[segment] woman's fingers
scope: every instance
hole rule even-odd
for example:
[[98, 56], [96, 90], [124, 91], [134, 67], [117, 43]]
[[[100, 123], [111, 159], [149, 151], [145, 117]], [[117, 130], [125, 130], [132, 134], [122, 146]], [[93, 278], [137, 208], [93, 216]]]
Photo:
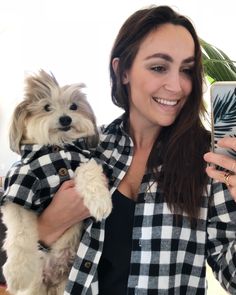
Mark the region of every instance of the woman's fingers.
[[226, 137], [224, 138], [223, 138], [219, 140], [218, 141], [217, 143], [220, 147], [225, 148], [230, 148], [236, 151], [236, 138], [234, 137]]
[[225, 155], [215, 153], [211, 152], [209, 152], [204, 155], [205, 162], [206, 161], [209, 163], [214, 164], [217, 166], [219, 166], [234, 173], [236, 173], [236, 160]]

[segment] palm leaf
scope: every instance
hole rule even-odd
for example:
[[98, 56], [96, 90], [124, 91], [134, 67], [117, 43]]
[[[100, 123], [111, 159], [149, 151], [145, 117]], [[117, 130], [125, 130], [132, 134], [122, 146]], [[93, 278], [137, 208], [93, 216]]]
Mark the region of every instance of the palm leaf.
[[235, 62], [230, 60], [230, 59], [223, 51], [218, 48], [216, 49], [220, 52], [224, 59], [228, 61], [228, 63], [229, 67], [233, 70], [232, 71], [236, 73], [236, 68], [235, 64], [234, 66]]
[[[214, 111], [213, 119], [214, 133], [214, 144], [216, 149], [218, 149], [217, 145], [217, 141], [221, 138], [226, 137], [224, 136], [236, 137], [235, 133], [236, 127], [236, 96], [235, 91], [230, 91], [221, 96], [221, 95], [217, 94], [214, 99], [212, 108]], [[235, 157], [236, 155], [236, 151], [235, 151], [231, 149], [227, 151], [230, 155]]]
[[[236, 101], [234, 95], [234, 93], [229, 92], [224, 95], [225, 96], [216, 95], [216, 96], [213, 102], [214, 116], [214, 124], [216, 127], [219, 122], [227, 125], [230, 121], [230, 123], [234, 122], [236, 127]], [[230, 129], [233, 126], [229, 126]]]
[[202, 50], [203, 64], [205, 76], [207, 77], [210, 83], [214, 82], [215, 81], [236, 81], [236, 62], [231, 60], [223, 51], [201, 39], [200, 40]]

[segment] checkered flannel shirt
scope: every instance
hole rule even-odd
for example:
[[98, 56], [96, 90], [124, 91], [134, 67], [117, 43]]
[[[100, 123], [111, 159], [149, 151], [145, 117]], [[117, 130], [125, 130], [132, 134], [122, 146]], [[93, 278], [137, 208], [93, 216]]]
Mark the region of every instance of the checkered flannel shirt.
[[62, 148], [55, 146], [25, 145], [21, 145], [21, 160], [16, 163], [9, 171], [4, 182], [4, 193], [1, 199], [1, 206], [7, 201], [13, 202], [39, 213], [45, 209], [51, 201], [53, 196], [64, 181], [73, 178], [75, 169], [82, 163], [87, 162], [90, 156], [90, 152], [84, 149], [83, 141], [78, 140], [73, 144], [67, 144]]
[[[236, 205], [225, 186], [220, 183], [214, 183], [210, 179], [203, 197], [200, 216], [196, 229], [191, 229], [187, 216], [183, 216], [181, 223], [177, 225], [167, 205], [161, 196], [158, 186], [153, 184], [153, 180], [150, 175], [144, 175], [136, 204], [133, 229], [130, 269], [127, 294], [154, 295], [161, 295], [206, 294], [207, 285], [206, 280], [206, 258], [213, 269], [216, 276], [224, 287], [232, 294], [236, 294]], [[83, 295], [98, 294], [97, 268], [102, 250], [104, 238], [104, 220], [100, 223], [93, 223], [89, 218], [85, 223], [86, 228], [81, 241], [74, 264], [70, 273], [68, 282], [64, 294]], [[101, 143], [96, 153], [97, 157], [108, 164], [112, 170], [110, 177], [111, 193], [115, 190], [126, 172], [132, 160], [133, 146], [131, 139], [124, 131], [122, 119], [118, 118], [106, 128], [102, 128]]]

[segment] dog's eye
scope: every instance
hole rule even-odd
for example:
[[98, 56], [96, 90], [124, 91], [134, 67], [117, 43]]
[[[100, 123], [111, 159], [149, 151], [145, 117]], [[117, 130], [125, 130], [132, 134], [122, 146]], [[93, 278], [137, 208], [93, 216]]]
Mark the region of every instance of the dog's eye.
[[72, 103], [70, 106], [70, 110], [77, 110], [78, 108], [78, 107], [76, 103]]
[[44, 110], [47, 112], [51, 111], [51, 108], [49, 104], [47, 104], [44, 106]]

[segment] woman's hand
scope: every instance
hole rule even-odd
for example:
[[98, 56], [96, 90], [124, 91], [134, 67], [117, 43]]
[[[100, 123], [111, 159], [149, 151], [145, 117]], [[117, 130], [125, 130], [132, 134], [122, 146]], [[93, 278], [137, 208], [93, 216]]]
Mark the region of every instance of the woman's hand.
[[75, 188], [75, 184], [73, 180], [70, 180], [63, 183], [53, 198], [52, 202], [50, 204], [43, 212], [38, 219], [38, 225], [39, 239], [49, 246], [59, 238], [68, 228], [77, 223], [89, 217], [90, 215], [89, 210], [83, 205], [83, 200], [78, 193]]
[[[214, 179], [224, 183], [227, 185], [230, 192], [235, 201], [236, 201], [236, 159], [231, 158], [227, 156], [218, 154], [217, 153], [209, 152], [204, 155], [204, 158], [208, 163], [212, 163], [226, 169], [230, 172], [228, 173], [224, 171], [220, 171], [211, 166], [206, 168], [206, 171], [209, 176], [209, 177], [214, 178]], [[236, 138], [233, 138], [228, 137], [221, 139], [218, 141], [218, 145], [223, 148], [228, 148], [232, 149], [236, 151]]]

